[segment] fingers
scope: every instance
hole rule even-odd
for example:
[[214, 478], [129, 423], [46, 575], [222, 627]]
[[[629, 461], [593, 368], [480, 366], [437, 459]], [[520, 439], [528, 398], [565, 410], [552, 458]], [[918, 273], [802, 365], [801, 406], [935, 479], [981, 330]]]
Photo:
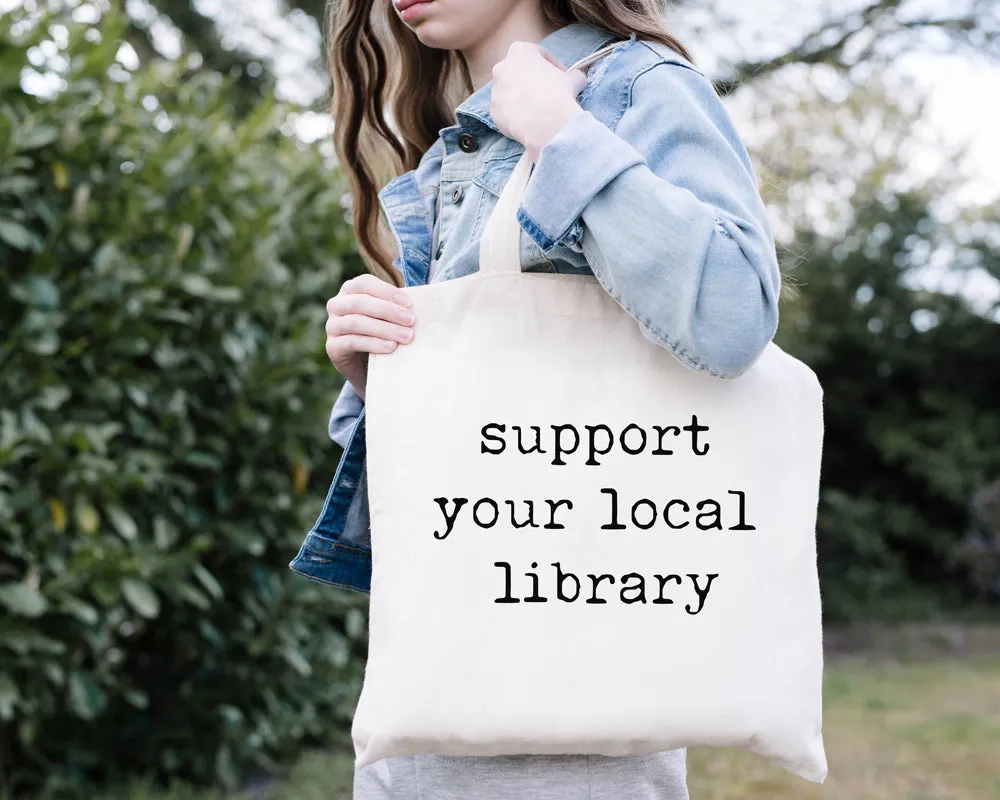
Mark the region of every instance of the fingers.
[[364, 273], [345, 282], [341, 287], [340, 294], [369, 294], [387, 301], [395, 302], [404, 306], [408, 306], [412, 303], [406, 293], [389, 283], [378, 278], [374, 274]]
[[[540, 56], [550, 64], [565, 73], [575, 97], [587, 87], [587, 73], [580, 69], [567, 70], [566, 65], [539, 44], [532, 42], [512, 42], [507, 51], [508, 56], [526, 55]], [[496, 78], [504, 62], [500, 61], [493, 67], [493, 77]]]
[[414, 314], [410, 308], [412, 302], [407, 293], [371, 274], [366, 273], [346, 281], [337, 296], [329, 299], [326, 305], [328, 314], [326, 352], [335, 366], [349, 361], [354, 354], [392, 352], [399, 343], [406, 343], [413, 339]]
[[517, 40], [509, 45], [505, 58], [498, 61], [494, 64], [492, 75], [495, 79], [501, 70], [506, 69], [510, 61], [515, 60], [536, 58], [540, 56], [545, 60], [562, 71], [566, 71], [566, 66], [549, 51], [539, 44], [532, 42]]
[[371, 317], [400, 325], [411, 325], [414, 320], [414, 313], [407, 308], [394, 302], [369, 294], [349, 293], [340, 295], [330, 300], [327, 305], [327, 311], [331, 318], [344, 316], [353, 314]]
[[352, 334], [327, 339], [325, 348], [329, 359], [335, 365], [342, 363], [356, 353], [385, 353], [392, 352], [397, 346], [396, 342], [373, 337]]
[[326, 327], [327, 336], [331, 338], [348, 335], [360, 335], [405, 343], [413, 339], [413, 331], [409, 326], [398, 325], [376, 318], [360, 314], [348, 314], [343, 316], [333, 316], [328, 319]]

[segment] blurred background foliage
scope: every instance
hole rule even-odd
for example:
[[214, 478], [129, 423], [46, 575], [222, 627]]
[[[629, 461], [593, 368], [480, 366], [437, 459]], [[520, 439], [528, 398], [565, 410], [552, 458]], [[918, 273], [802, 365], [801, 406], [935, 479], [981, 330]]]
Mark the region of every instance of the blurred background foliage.
[[[260, 47], [232, 42], [209, 4], [169, 0], [0, 5], [0, 790], [19, 796], [92, 796], [90, 787], [138, 775], [235, 786], [253, 769], [271, 769], [306, 746], [344, 737], [360, 680], [365, 644], [364, 598], [308, 583], [286, 569], [319, 508], [340, 452], [326, 437], [326, 418], [340, 382], [323, 353], [324, 301], [362, 267], [344, 209], [345, 187], [324, 136], [303, 137], [301, 123], [322, 109], [321, 0], [288, 0], [281, 19], [311, 33], [312, 98], [292, 100], [259, 24]], [[878, 68], [934, 28], [936, 46], [992, 52], [1000, 25], [997, 2], [969, 2], [921, 19], [904, 1], [861, 3], [759, 56], [730, 54], [717, 64], [718, 88], [737, 104], [750, 97], [746, 134], [774, 220], [784, 270], [795, 290], [783, 300], [779, 344], [812, 365], [824, 385], [827, 432], [819, 526], [824, 603], [828, 621], [989, 618], [1000, 600], [1000, 306], [1000, 201], [961, 203], [956, 197], [968, 177], [954, 169], [914, 179], [912, 142], [924, 107], [882, 77]], [[721, 10], [690, 0], [692, 33], [728, 24]]]
[[[324, 353], [324, 300], [359, 263], [341, 205], [342, 188], [320, 154], [278, 131], [288, 109], [263, 99], [244, 117], [233, 117], [230, 77], [161, 59], [131, 74], [115, 66], [125, 18], [104, 14], [96, 26], [49, 19], [27, 28], [15, 12], [0, 19], [0, 320], [0, 610], [0, 767], [3, 783], [13, 791], [78, 787], [140, 771], [234, 784], [247, 764], [264, 765], [344, 726], [352, 710], [365, 627], [360, 598], [327, 591], [294, 575], [286, 567], [318, 510], [337, 455], [323, 433], [335, 382]], [[56, 24], [63, 40], [64, 86], [45, 99], [24, 92], [18, 76]]]

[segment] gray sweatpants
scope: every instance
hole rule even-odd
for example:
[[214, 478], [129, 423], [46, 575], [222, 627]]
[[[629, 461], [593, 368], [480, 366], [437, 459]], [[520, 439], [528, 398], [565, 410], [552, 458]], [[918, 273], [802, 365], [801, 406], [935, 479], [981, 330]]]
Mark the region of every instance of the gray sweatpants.
[[686, 749], [659, 753], [621, 757], [560, 755], [542, 756], [466, 757], [423, 755], [383, 759], [356, 770], [354, 776], [354, 800], [689, 800], [686, 778]]

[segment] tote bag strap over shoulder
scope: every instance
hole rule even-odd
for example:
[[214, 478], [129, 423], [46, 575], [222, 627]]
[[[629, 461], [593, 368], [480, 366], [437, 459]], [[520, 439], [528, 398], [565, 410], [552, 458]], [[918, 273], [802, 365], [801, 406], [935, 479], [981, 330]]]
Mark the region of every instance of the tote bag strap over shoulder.
[[[521, 269], [519, 249], [521, 228], [516, 215], [528, 183], [532, 164], [529, 154], [525, 152], [518, 161], [502, 191], [481, 236], [479, 272], [484, 273], [519, 273]], [[612, 50], [626, 40], [620, 40], [604, 46], [575, 62], [569, 69], [583, 68]]]

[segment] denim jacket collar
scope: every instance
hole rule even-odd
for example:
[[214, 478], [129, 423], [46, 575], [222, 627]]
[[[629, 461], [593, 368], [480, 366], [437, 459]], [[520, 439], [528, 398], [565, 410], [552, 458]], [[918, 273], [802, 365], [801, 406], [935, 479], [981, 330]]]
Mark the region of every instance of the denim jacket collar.
[[[378, 194], [379, 199], [396, 242], [399, 254], [396, 264], [403, 276], [405, 286], [425, 284], [431, 259], [431, 246], [434, 222], [427, 202], [424, 198], [414, 169], [405, 172], [388, 182]], [[438, 138], [436, 146], [442, 142]]]

